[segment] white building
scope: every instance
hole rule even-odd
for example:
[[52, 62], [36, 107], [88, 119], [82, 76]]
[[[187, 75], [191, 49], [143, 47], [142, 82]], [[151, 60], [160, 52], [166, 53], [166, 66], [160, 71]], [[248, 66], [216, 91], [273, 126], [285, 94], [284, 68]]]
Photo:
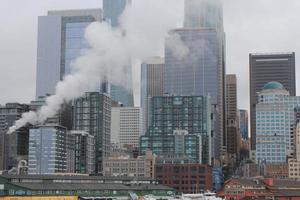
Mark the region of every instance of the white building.
[[276, 82], [268, 82], [258, 96], [258, 103], [256, 106], [256, 162], [265, 161], [268, 163], [286, 163], [288, 156], [292, 156], [294, 152], [295, 144], [295, 130], [295, 108], [300, 106], [300, 97], [289, 96], [290, 94], [280, 83]]
[[122, 147], [134, 147], [134, 148], [139, 146], [139, 139], [143, 132], [143, 118], [142, 109], [137, 107], [113, 107], [112, 110], [111, 136], [111, 143], [115, 144], [119, 144]]

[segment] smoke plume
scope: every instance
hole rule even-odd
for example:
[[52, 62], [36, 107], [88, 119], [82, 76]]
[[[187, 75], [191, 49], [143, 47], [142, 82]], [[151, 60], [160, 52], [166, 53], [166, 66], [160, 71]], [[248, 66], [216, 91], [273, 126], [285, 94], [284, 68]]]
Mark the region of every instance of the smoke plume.
[[15, 122], [15, 125], [9, 129], [8, 133], [11, 133], [28, 124], [34, 124], [32, 125], [42, 124], [47, 118], [55, 116], [58, 112], [63, 104], [81, 96], [88, 91], [95, 91], [99, 85], [99, 81], [103, 80], [107, 78], [112, 83], [116, 85], [123, 85], [124, 76], [128, 69], [132, 62], [138, 60], [143, 60], [149, 57], [163, 54], [164, 40], [170, 30], [181, 25], [183, 20], [183, 0], [137, 0], [130, 6], [125, 11], [121, 19], [121, 23], [120, 28], [111, 28], [108, 24], [96, 22], [91, 24], [87, 29], [85, 36], [91, 48], [84, 50], [81, 56], [73, 62], [73, 73], [65, 77], [62, 81], [57, 84], [55, 95], [47, 98], [46, 103], [39, 111], [24, 113], [21, 119]]

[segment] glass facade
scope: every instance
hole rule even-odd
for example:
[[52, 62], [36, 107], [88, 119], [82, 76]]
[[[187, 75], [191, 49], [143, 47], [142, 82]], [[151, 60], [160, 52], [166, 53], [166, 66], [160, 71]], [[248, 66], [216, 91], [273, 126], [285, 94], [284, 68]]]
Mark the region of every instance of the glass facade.
[[248, 111], [246, 110], [239, 110], [240, 116], [240, 129], [241, 137], [245, 140], [247, 140], [249, 137], [248, 128], [249, 130], [248, 121]]
[[66, 155], [66, 132], [65, 128], [60, 127], [56, 126], [55, 127], [49, 126], [44, 126], [34, 129], [30, 129], [29, 144], [29, 151], [28, 168], [29, 166], [28, 173], [31, 174], [48, 174], [63, 173], [67, 172], [67, 168], [66, 164], [67, 160]]
[[102, 173], [102, 166], [103, 158], [109, 154], [110, 143], [110, 139], [111, 109], [111, 98], [104, 94], [97, 92], [92, 92], [90, 93], [86, 93], [84, 97], [79, 98], [74, 101], [73, 122], [73, 130], [80, 130], [88, 132], [91, 135], [95, 137], [96, 143], [96, 157], [95, 161], [96, 165], [96, 173]]
[[[147, 149], [151, 149], [156, 155], [171, 154], [175, 152], [182, 153], [200, 163], [210, 163], [211, 154], [210, 150], [211, 136], [210, 134], [211, 130], [210, 114], [211, 115], [209, 98], [197, 96], [189, 96], [183, 97], [176, 96], [154, 97], [150, 99], [148, 111], [149, 111], [148, 120], [149, 127], [146, 136], [141, 136], [140, 149], [143, 154]], [[183, 152], [178, 152], [181, 148]]]
[[106, 21], [113, 27], [117, 27], [119, 24], [119, 18], [122, 14], [124, 11], [126, 7], [131, 1], [132, 0], [103, 0], [103, 13], [105, 21]]
[[268, 163], [286, 163], [287, 159], [287, 156], [291, 156], [293, 154], [295, 146], [294, 142], [295, 134], [295, 126], [296, 122], [295, 113], [295, 108], [300, 106], [300, 97], [296, 97], [290, 96], [288, 91], [284, 89], [278, 88], [280, 89], [266, 89], [262, 90], [259, 94], [258, 103], [256, 106], [256, 161], [259, 162], [264, 161]]

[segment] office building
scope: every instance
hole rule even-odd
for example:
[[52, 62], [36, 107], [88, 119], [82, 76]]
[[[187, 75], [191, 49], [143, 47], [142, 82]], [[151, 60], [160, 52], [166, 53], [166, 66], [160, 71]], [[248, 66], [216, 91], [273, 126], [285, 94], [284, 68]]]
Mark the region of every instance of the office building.
[[64, 78], [64, 76], [72, 73], [72, 63], [81, 53], [83, 49], [89, 48], [89, 45], [84, 36], [86, 28], [93, 22], [101, 20], [102, 13], [100, 9], [88, 9], [84, 10], [76, 10], [54, 11], [49, 11], [47, 16], [40, 16], [38, 20], [38, 37], [37, 60], [37, 68], [36, 91], [36, 99], [41, 96], [52, 95], [55, 93], [56, 84]]
[[164, 94], [163, 85], [164, 87], [164, 58], [158, 57], [152, 57], [154, 58], [150, 58], [142, 63], [141, 68], [141, 106], [143, 110], [144, 128], [144, 132], [146, 132], [148, 128], [147, 119], [148, 115], [147, 114], [148, 99], [155, 96], [163, 96]]
[[[131, 66], [128, 66], [123, 74], [123, 83], [126, 85], [120, 85], [110, 84], [110, 83], [109, 79], [106, 84], [108, 89], [108, 92], [113, 100], [121, 103], [125, 106], [129, 107], [134, 105], [133, 88], [132, 90], [133, 85], [132, 78], [132, 71]], [[113, 27], [119, 27], [120, 23], [120, 18], [127, 6], [131, 4], [131, 0], [103, 0], [103, 17], [105, 21]]]
[[104, 157], [108, 156], [110, 147], [110, 137], [111, 129], [110, 131], [111, 123], [111, 106], [112, 102], [110, 97], [108, 95], [97, 92], [87, 92], [83, 97], [79, 98], [74, 101], [73, 116], [73, 130], [79, 130], [88, 132], [91, 135], [95, 137], [96, 143], [96, 157], [95, 162], [96, 168], [95, 166], [96, 173], [101, 173], [103, 169], [102, 164]]
[[195, 164], [172, 164], [166, 163], [164, 164], [156, 164], [155, 169], [155, 178], [160, 181], [161, 184], [174, 188], [177, 192], [191, 194], [195, 194], [200, 193], [203, 191], [211, 191], [213, 186], [212, 185], [212, 167], [207, 165]]
[[105, 21], [109, 23], [112, 27], [116, 27], [119, 26], [120, 22], [119, 18], [120, 18], [124, 11], [127, 5], [128, 6], [131, 2], [131, 0], [103, 0], [103, 16]]
[[145, 155], [134, 158], [128, 156], [112, 157], [112, 156], [105, 159], [104, 164], [104, 176], [111, 177], [137, 177], [154, 178], [155, 161], [156, 157], [157, 156], [153, 155], [151, 151], [147, 151]]
[[139, 139], [143, 132], [143, 116], [142, 109], [137, 107], [112, 107], [111, 134], [111, 143], [118, 144], [119, 144], [121, 148], [138, 148], [139, 146]]
[[[220, 157], [220, 149], [222, 149], [223, 143], [225, 112], [224, 102], [225, 84], [224, 44], [223, 33], [214, 29], [178, 29], [173, 31], [166, 41], [165, 58], [164, 88], [164, 92], [171, 95], [175, 95], [187, 96], [191, 95], [200, 96], [211, 96], [211, 101], [213, 112], [213, 134], [212, 132], [214, 142], [212, 148], [214, 157], [217, 161]], [[174, 54], [174, 49], [171, 45], [174, 35], [172, 34], [179, 35], [183, 43], [189, 49], [189, 53], [182, 58], [179, 57]]]
[[239, 119], [240, 131], [242, 139], [247, 140], [249, 139], [249, 133], [248, 135], [249, 130], [248, 121], [249, 120], [248, 115], [248, 111], [246, 110], [239, 110]]
[[0, 170], [9, 170], [18, 166], [19, 161], [28, 159], [28, 148], [29, 132], [28, 127], [22, 128], [11, 134], [7, 134], [8, 128], [14, 125], [15, 121], [21, 118], [22, 114], [29, 111], [29, 106], [24, 104], [14, 103], [7, 103], [6, 105], [0, 106]]
[[255, 107], [257, 103], [258, 98], [257, 93], [261, 91], [265, 84], [272, 81], [276, 81], [282, 84], [289, 92], [291, 96], [295, 96], [296, 92], [295, 69], [295, 53], [277, 53], [279, 54], [273, 53], [275, 54], [250, 54], [249, 58], [250, 62], [250, 109], [251, 131], [251, 149], [254, 150], [256, 149], [256, 120], [255, 122], [256, 115], [255, 111], [257, 111]]
[[67, 135], [65, 127], [55, 126], [50, 125], [48, 126], [46, 125], [35, 128], [30, 129], [29, 142], [29, 149], [28, 170], [28, 174], [36, 175], [47, 174], [66, 173], [67, 171], [66, 143]]
[[295, 121], [295, 108], [300, 106], [300, 97], [290, 96], [290, 93], [285, 89], [283, 85], [278, 82], [269, 82], [264, 86], [262, 91], [258, 95], [258, 102], [256, 106], [256, 162], [279, 163], [286, 163], [288, 157], [293, 155], [295, 148], [295, 140], [294, 142], [295, 135], [294, 131]]
[[221, 0], [185, 0], [185, 9], [184, 14], [185, 12], [184, 21], [184, 27], [187, 28], [207, 28], [222, 29], [223, 27], [223, 12], [222, 7]]
[[71, 140], [68, 145], [72, 145], [74, 148], [74, 160], [73, 158], [74, 173], [83, 174], [95, 174], [95, 137], [84, 131], [72, 131], [68, 132], [68, 139]]
[[173, 154], [182, 154], [187, 156], [191, 159], [198, 163], [211, 163], [211, 106], [209, 97], [195, 96], [164, 96], [162, 97], [152, 97], [150, 100], [148, 110], [148, 118], [149, 130], [146, 135], [141, 137], [140, 150], [143, 154], [149, 149], [158, 155]]
[[228, 153], [230, 158], [233, 162], [237, 162], [239, 158], [240, 149], [241, 137], [239, 131], [239, 123], [237, 105], [237, 80], [236, 75], [226, 75], [226, 99], [225, 103], [226, 111], [226, 137], [224, 137], [224, 144], [226, 144], [227, 150]]

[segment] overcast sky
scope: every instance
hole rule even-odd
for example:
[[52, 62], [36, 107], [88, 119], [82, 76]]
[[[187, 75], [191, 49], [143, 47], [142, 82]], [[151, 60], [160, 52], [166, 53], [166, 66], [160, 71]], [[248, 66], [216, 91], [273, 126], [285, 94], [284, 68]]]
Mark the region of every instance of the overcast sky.
[[[249, 86], [248, 82], [249, 60], [249, 53], [254, 52], [296, 52], [296, 59], [297, 77], [300, 77], [300, 70], [298, 69], [300, 46], [300, 0], [224, 0], [224, 17], [227, 47], [226, 54], [227, 73], [235, 73], [238, 77], [238, 89], [239, 107], [248, 109], [249, 103]], [[2, 0], [0, 10], [0, 22], [1, 26], [0, 35], [0, 103], [3, 104], [7, 102], [18, 102], [27, 103], [34, 98], [35, 91], [36, 54], [37, 40], [37, 17], [41, 15], [46, 15], [48, 10], [90, 8], [94, 8], [101, 7], [101, 0]], [[298, 80], [298, 87], [300, 83]]]

